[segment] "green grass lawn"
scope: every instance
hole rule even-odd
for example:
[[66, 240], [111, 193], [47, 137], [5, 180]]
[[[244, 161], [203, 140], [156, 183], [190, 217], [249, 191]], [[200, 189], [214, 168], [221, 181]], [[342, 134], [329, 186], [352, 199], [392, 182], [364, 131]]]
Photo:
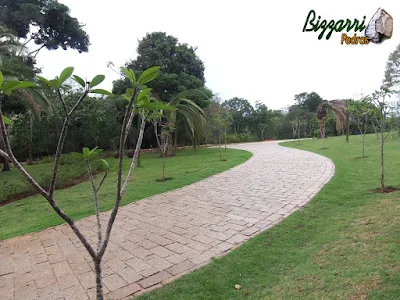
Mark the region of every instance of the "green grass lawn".
[[[142, 167], [136, 169], [131, 183], [124, 196], [123, 205], [157, 194], [178, 188], [200, 180], [222, 171], [226, 170], [243, 162], [252, 156], [250, 152], [230, 149], [222, 153], [226, 161], [220, 161], [218, 148], [199, 148], [196, 154], [190, 149], [178, 151], [175, 157], [167, 158], [166, 165], [166, 176], [173, 179], [165, 182], [155, 182], [162, 177], [162, 160], [157, 153], [141, 154], [141, 161]], [[36, 195], [11, 203], [0, 208], [0, 240], [28, 233], [37, 231], [63, 223], [62, 219], [53, 211], [45, 199], [40, 195]], [[90, 182], [84, 182], [66, 189], [56, 191], [55, 197], [59, 205], [75, 220], [94, 214], [94, 208]], [[116, 173], [110, 173], [102, 187], [99, 194], [102, 211], [111, 209], [115, 200], [116, 190]], [[31, 172], [37, 175], [48, 174], [51, 170], [50, 164], [42, 164], [29, 167]], [[17, 172], [11, 173], [0, 173], [0, 183], [6, 181], [5, 176], [17, 176]], [[129, 158], [124, 160], [124, 170], [128, 169], [130, 162]], [[111, 167], [117, 163], [117, 159], [107, 159]], [[23, 180], [22, 177], [16, 177], [15, 179]]]
[[[368, 135], [366, 142], [366, 154], [369, 158], [361, 159], [361, 136], [351, 136], [349, 145], [344, 142], [344, 137], [329, 138], [324, 141], [326, 149], [322, 149], [322, 140], [302, 141], [300, 145], [290, 141], [282, 145], [320, 153], [332, 159], [336, 167], [335, 176], [305, 208], [296, 212], [284, 221], [254, 238], [224, 257], [215, 259], [212, 263], [187, 275], [164, 287], [141, 296], [140, 300], [159, 299], [313, 299], [400, 299], [400, 193], [382, 194], [368, 191], [379, 186], [379, 144], [374, 135]], [[386, 176], [388, 185], [400, 186], [400, 139], [387, 139], [386, 150]], [[234, 289], [234, 284], [240, 284], [243, 288], [239, 290]]]

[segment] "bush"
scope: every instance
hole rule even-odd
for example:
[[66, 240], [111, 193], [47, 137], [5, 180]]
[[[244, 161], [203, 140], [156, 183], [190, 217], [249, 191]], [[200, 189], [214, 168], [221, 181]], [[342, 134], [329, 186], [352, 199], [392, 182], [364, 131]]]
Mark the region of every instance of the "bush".
[[232, 134], [228, 134], [226, 138], [227, 139], [227, 143], [238, 143], [249, 142], [253, 142], [257, 140], [256, 137], [248, 133], [242, 133], [236, 134], [238, 133], [234, 133]]
[[[71, 154], [63, 154], [60, 158], [60, 169], [57, 178], [56, 189], [59, 189], [71, 184], [75, 183], [77, 179], [87, 175], [86, 163]], [[15, 195], [22, 193], [34, 193], [35, 191], [33, 187], [27, 182], [27, 180], [18, 176], [13, 176], [9, 180], [5, 179], [0, 182], [0, 202], [10, 199]], [[53, 163], [54, 157], [48, 156], [39, 162], [43, 166], [37, 166], [41, 170], [34, 176], [40, 185], [47, 190], [49, 188], [52, 174], [51, 167], [44, 165], [47, 163]], [[98, 162], [92, 162], [92, 170], [96, 173], [102, 170], [102, 165]]]
[[38, 163], [40, 164], [45, 163], [53, 163], [54, 161], [54, 157], [52, 156], [47, 156], [43, 157]]

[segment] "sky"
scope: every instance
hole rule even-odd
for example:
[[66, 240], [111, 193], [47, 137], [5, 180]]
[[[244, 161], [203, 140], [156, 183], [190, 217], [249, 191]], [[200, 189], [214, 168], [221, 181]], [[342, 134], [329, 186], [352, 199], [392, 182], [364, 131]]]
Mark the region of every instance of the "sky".
[[[74, 50], [41, 51], [37, 56], [38, 66], [42, 68], [43, 75], [52, 78], [67, 66], [75, 66], [75, 74], [90, 79], [99, 73], [107, 76], [101, 88], [112, 89], [112, 81], [120, 77], [107, 67], [107, 62], [112, 61], [117, 68], [137, 56], [136, 50], [138, 43], [147, 33], [161, 31], [176, 37], [181, 42], [197, 47], [197, 54], [205, 65], [206, 86], [225, 100], [235, 97], [245, 98], [254, 105], [256, 101], [260, 101], [272, 109], [281, 109], [294, 104], [294, 94], [316, 91], [325, 100], [355, 98], [372, 92], [380, 87], [388, 56], [400, 43], [400, 2], [394, 0], [316, 1], [311, 0], [249, 1], [204, 0], [200, 1], [156, 0], [151, 1], [121, 0], [108, 1], [100, 0], [58, 0], [71, 9], [71, 15], [79, 20], [90, 37], [89, 52], [80, 54]], [[334, 32], [329, 40], [318, 40], [318, 32], [302, 32], [308, 13], [312, 8], [322, 20], [357, 19], [361, 21], [366, 15], [366, 25], [379, 7], [385, 9], [393, 18], [393, 37], [381, 44], [355, 45], [340, 45], [341, 33]]]

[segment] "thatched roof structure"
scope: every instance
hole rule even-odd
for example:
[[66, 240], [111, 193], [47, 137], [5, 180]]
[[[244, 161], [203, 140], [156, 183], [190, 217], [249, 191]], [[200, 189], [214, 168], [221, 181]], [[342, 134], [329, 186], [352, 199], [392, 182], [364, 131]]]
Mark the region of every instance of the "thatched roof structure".
[[334, 115], [336, 122], [336, 130], [338, 134], [340, 134], [344, 133], [344, 127], [346, 123], [346, 111], [348, 100], [343, 99], [341, 100], [332, 100], [328, 101], [326, 100], [322, 101], [318, 108], [317, 112], [317, 116], [319, 120], [323, 120], [326, 116], [328, 111], [332, 111]]

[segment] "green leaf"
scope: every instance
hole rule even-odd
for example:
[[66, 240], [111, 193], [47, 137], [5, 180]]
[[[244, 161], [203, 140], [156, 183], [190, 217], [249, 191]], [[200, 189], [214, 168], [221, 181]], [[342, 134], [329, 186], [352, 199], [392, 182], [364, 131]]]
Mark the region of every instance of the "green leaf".
[[61, 73], [58, 79], [58, 82], [60, 86], [69, 78], [72, 76], [74, 69], [74, 67], [66, 67]]
[[106, 90], [102, 89], [94, 89], [89, 92], [91, 93], [100, 94], [110, 96], [112, 96], [112, 93]]
[[37, 77], [40, 81], [44, 83], [48, 86], [50, 86], [50, 81], [45, 78], [41, 76], [37, 76]]
[[133, 82], [136, 82], [136, 78], [135, 74], [132, 69], [129, 69], [130, 78], [131, 78]]
[[9, 81], [5, 83], [4, 84], [1, 89], [4, 91], [5, 91], [15, 86], [20, 82], [18, 81]]
[[103, 159], [100, 159], [100, 162], [105, 170], [108, 170], [109, 169], [109, 165], [107, 161]]
[[124, 75], [128, 78], [129, 78], [132, 83], [136, 82], [136, 78], [134, 73], [133, 70], [129, 69], [129, 71], [127, 68], [123, 67], [119, 68], [121, 69], [122, 73], [124, 73]]
[[76, 75], [73, 75], [73, 80], [75, 81], [84, 88], [86, 87], [86, 84], [84, 80], [80, 77]]
[[85, 147], [83, 149], [83, 154], [85, 158], [88, 158], [90, 152], [89, 148]]
[[60, 87], [59, 81], [56, 79], [51, 80], [49, 81], [50, 85], [51, 88], [56, 89]]
[[9, 81], [3, 85], [2, 89], [5, 94], [10, 95], [13, 90], [26, 88], [33, 87], [37, 87], [37, 85], [31, 82], [25, 81]]
[[92, 80], [90, 83], [90, 88], [94, 87], [98, 85], [102, 82], [104, 81], [105, 77], [104, 75], [96, 75]]
[[13, 89], [19, 89], [26, 88], [35, 87], [39, 87], [34, 83], [26, 81], [20, 81], [17, 85], [12, 88]]
[[2, 86], [3, 82], [3, 75], [1, 71], [0, 72], [0, 88]]
[[176, 110], [176, 108], [170, 105], [159, 102], [157, 102], [155, 106], [157, 109], [164, 110], [172, 111]]
[[156, 108], [154, 103], [150, 102], [147, 102], [143, 101], [139, 103], [136, 105], [140, 108], [144, 109], [155, 110]]
[[154, 79], [158, 76], [160, 67], [158, 66], [154, 66], [144, 71], [141, 75], [138, 81], [139, 81], [139, 84], [145, 84], [150, 81]]
[[147, 96], [152, 89], [150, 88], [145, 88], [147, 89], [143, 89], [139, 94], [137, 98], [138, 103], [140, 101], [142, 101], [146, 96], [147, 98]]
[[2, 114], [2, 118], [5, 125], [11, 125], [11, 120], [7, 117], [3, 115]]

